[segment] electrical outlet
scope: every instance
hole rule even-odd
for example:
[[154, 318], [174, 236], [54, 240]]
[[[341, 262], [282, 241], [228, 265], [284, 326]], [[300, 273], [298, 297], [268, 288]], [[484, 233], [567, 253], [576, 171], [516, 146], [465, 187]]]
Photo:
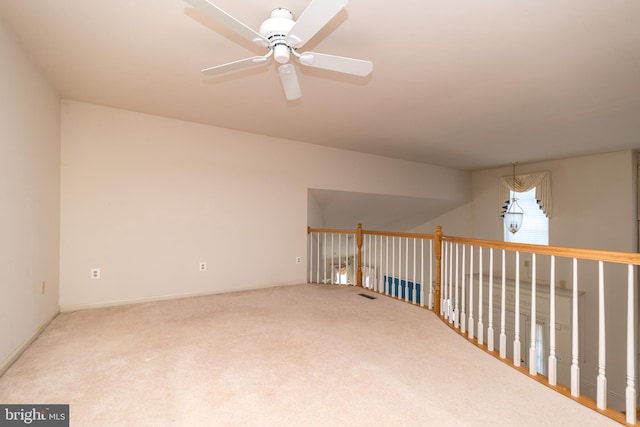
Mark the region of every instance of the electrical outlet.
[[45, 294], [45, 285], [46, 287], [45, 281], [42, 281], [41, 286], [41, 293], [44, 294]]
[[528, 268], [529, 266], [529, 262], [530, 261], [526, 260], [524, 262], [524, 267]]
[[296, 264], [301, 264], [302, 260], [302, 257], [301, 256], [297, 256], [295, 260], [296, 262]]
[[99, 268], [92, 268], [90, 271], [90, 278], [93, 279], [100, 279], [101, 277], [101, 269]]
[[200, 262], [199, 267], [199, 271], [206, 271], [207, 265], [206, 267], [206, 262]]

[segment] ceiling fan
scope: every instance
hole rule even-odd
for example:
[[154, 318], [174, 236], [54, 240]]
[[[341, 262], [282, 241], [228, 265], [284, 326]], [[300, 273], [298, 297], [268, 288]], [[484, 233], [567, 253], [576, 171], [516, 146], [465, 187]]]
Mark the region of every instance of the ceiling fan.
[[208, 0], [184, 0], [211, 18], [258, 45], [270, 49], [265, 55], [252, 57], [208, 68], [201, 70], [206, 75], [216, 75], [258, 66], [265, 64], [272, 56], [279, 65], [278, 72], [287, 100], [296, 100], [302, 95], [295, 69], [290, 60], [292, 55], [303, 65], [364, 77], [372, 73], [373, 63], [369, 61], [307, 51], [299, 54], [298, 50], [342, 10], [349, 0], [313, 0], [295, 22], [292, 13], [288, 10], [279, 8], [272, 11], [270, 17], [262, 23], [258, 32], [236, 19]]

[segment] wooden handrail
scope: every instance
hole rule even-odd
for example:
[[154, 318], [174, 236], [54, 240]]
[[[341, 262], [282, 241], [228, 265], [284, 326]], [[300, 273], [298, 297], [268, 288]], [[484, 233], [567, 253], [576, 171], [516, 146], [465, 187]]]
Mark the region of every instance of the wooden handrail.
[[403, 232], [396, 232], [380, 231], [366, 230], [362, 230], [363, 234], [371, 235], [388, 236], [408, 238], [427, 239], [432, 240], [435, 238], [434, 234], [411, 233]]
[[356, 234], [358, 230], [354, 229], [328, 229], [314, 228], [308, 227], [308, 234], [311, 233], [318, 232], [327, 233], [348, 234]]
[[570, 248], [566, 247], [538, 245], [519, 243], [511, 243], [479, 239], [457, 237], [451, 236], [443, 236], [442, 240], [452, 242], [493, 248], [532, 253], [543, 255], [551, 255], [569, 258], [575, 258], [598, 261], [627, 264], [640, 265], [640, 253], [632, 253], [590, 249]]
[[[361, 229], [362, 235], [376, 235], [383, 236], [406, 237], [411, 238], [430, 239], [430, 240], [434, 239], [434, 234], [411, 233], [403, 232], [397, 232], [381, 231], [369, 230]], [[353, 234], [358, 234], [358, 229], [330, 229], [314, 228], [308, 227], [308, 233], [320, 233]]]

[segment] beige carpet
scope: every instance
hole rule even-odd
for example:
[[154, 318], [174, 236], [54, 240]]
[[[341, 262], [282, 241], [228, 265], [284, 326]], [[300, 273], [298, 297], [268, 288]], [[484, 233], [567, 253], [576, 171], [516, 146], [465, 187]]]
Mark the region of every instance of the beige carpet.
[[619, 424], [539, 384], [471, 345], [442, 323], [433, 313], [381, 296], [372, 301], [357, 295], [364, 290], [337, 286], [302, 285], [65, 313], [59, 315], [13, 366], [0, 379], [0, 403], [70, 404], [71, 426], [489, 426], [615, 426]]

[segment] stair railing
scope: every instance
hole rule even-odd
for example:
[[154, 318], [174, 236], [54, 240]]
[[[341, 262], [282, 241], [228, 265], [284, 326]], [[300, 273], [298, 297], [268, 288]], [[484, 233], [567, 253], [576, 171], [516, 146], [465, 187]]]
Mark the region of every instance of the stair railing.
[[[640, 265], [640, 254], [632, 253], [501, 242], [444, 235], [440, 226], [433, 234], [404, 233], [364, 230], [359, 223], [355, 230], [341, 230], [308, 228], [308, 282], [314, 283], [354, 285], [432, 310], [448, 325], [480, 347], [544, 384], [623, 424], [635, 425], [637, 400], [636, 344], [637, 288], [636, 266]], [[597, 340], [597, 372], [594, 379], [583, 369], [585, 340]], [[622, 378], [608, 376], [607, 366], [616, 366], [616, 361], [627, 367]], [[597, 331], [592, 337], [583, 325], [588, 315], [597, 318]], [[597, 301], [595, 312], [584, 313], [586, 296]], [[626, 328], [622, 341], [612, 330]], [[607, 401], [609, 395], [623, 402], [612, 406]], [[571, 286], [562, 278], [571, 276]], [[614, 320], [608, 330], [606, 319]], [[612, 298], [625, 299], [617, 303]]]

